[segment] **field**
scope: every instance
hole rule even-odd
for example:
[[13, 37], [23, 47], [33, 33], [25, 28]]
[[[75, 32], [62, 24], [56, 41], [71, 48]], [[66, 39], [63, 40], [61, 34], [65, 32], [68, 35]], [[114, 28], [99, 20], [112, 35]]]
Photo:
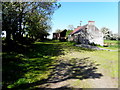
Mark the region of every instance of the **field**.
[[118, 50], [119, 44], [118, 45], [119, 41], [115, 40], [104, 40], [104, 43], [108, 45], [108, 47], [104, 47], [107, 49]]
[[[30, 45], [20, 45], [14, 46], [17, 48], [11, 48], [11, 50], [7, 51], [7, 47], [3, 45], [3, 50], [4, 48], [2, 59], [3, 57], [3, 89], [10, 88], [16, 89], [19, 90], [23, 89], [25, 90], [39, 88], [117, 88], [118, 76], [118, 51], [114, 51], [96, 50], [86, 49], [74, 46], [74, 43], [70, 42], [49, 41], [45, 42], [36, 42]], [[104, 47], [102, 48], [107, 48], [117, 50], [117, 46], [112, 46], [108, 47]], [[106, 43], [111, 42], [109, 43], [114, 43], [114, 45], [118, 45], [116, 41], [105, 41]]]

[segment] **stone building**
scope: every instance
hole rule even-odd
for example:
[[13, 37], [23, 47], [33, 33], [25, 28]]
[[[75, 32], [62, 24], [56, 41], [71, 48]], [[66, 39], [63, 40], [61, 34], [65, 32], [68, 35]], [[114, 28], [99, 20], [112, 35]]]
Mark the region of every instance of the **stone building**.
[[83, 26], [79, 26], [73, 30], [73, 32], [69, 35], [68, 40], [69, 41], [75, 41], [76, 43], [87, 44], [91, 44], [92, 43], [97, 44], [103, 46], [103, 34], [95, 25], [95, 21], [88, 21], [88, 24], [87, 24]]

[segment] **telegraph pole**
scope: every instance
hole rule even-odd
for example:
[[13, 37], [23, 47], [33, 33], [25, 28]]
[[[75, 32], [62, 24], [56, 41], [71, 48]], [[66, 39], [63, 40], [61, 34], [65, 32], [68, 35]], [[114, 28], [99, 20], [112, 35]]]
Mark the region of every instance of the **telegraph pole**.
[[80, 27], [82, 22], [83, 21], [80, 21]]

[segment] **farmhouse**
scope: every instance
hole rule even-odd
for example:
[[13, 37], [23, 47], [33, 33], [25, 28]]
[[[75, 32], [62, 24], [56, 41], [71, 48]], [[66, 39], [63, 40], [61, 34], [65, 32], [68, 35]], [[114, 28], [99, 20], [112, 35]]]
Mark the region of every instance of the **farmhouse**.
[[74, 41], [78, 43], [85, 44], [91, 44], [92, 43], [97, 44], [102, 46], [103, 44], [103, 34], [95, 25], [95, 21], [88, 21], [88, 24], [87, 24], [83, 26], [79, 26], [73, 30], [73, 33], [72, 31], [68, 38], [68, 41]]

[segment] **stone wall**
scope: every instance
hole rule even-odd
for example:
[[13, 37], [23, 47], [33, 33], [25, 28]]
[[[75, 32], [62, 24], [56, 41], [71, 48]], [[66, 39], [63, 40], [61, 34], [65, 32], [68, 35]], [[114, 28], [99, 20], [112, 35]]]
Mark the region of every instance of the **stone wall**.
[[95, 28], [95, 25], [91, 25], [90, 27], [90, 25], [86, 25], [86, 29], [85, 27], [78, 32], [74, 34], [72, 35], [74, 36], [69, 36], [69, 41], [71, 41], [73, 37], [73, 41], [77, 42], [75, 43], [88, 44], [92, 43], [97, 44], [103, 46], [103, 33], [100, 31], [99, 30], [96, 26]]

